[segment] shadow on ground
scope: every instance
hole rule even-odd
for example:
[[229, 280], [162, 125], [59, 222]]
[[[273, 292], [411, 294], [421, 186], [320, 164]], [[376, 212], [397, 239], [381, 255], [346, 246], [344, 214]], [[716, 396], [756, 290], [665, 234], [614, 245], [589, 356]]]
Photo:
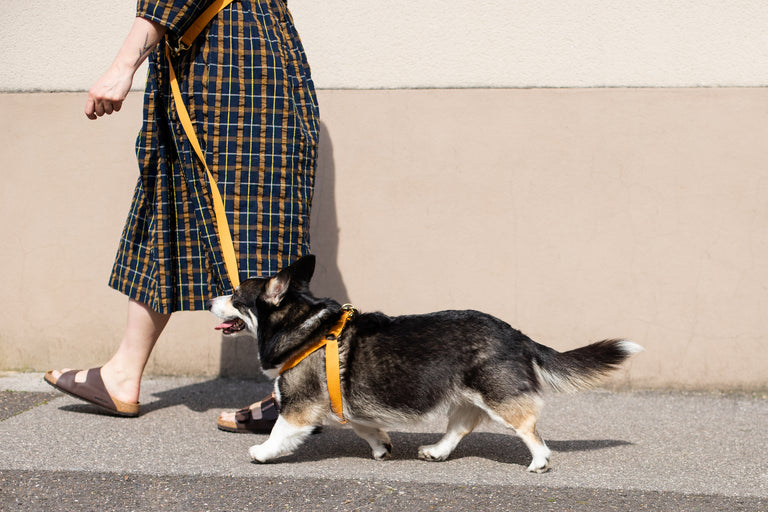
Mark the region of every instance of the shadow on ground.
[[[209, 410], [235, 410], [266, 396], [272, 391], [272, 382], [218, 378], [151, 394], [142, 407], [142, 416], [167, 407], [184, 406], [195, 412], [205, 412]], [[329, 427], [322, 434], [313, 436], [294, 454], [280, 459], [280, 463], [299, 463], [343, 457], [371, 458], [370, 450], [366, 442], [359, 438], [351, 429]], [[475, 432], [465, 438], [452, 454], [449, 460], [476, 457], [503, 463], [527, 466], [530, 462], [530, 453], [521, 440], [511, 434]], [[394, 448], [392, 458], [396, 460], [414, 459], [420, 446], [436, 443], [442, 436], [442, 432], [426, 433], [395, 432], [389, 432]], [[631, 444], [625, 441], [605, 439], [601, 440], [547, 440], [547, 445], [555, 452], [577, 452], [601, 450]], [[89, 414], [100, 413], [99, 409], [88, 404], [62, 405], [61, 410]], [[254, 436], [254, 444], [261, 442], [266, 436]]]
[[[511, 434], [480, 432], [474, 432], [465, 438], [451, 455], [448, 461], [475, 457], [506, 464], [514, 464], [528, 467], [532, 456], [520, 439]], [[341, 429], [331, 428], [325, 430], [321, 435], [313, 436], [292, 455], [280, 459], [280, 464], [318, 461], [333, 458], [371, 458], [371, 451], [367, 444], [350, 429]], [[443, 433], [412, 433], [410, 432], [389, 432], [393, 447], [392, 460], [416, 460], [419, 446], [436, 443], [441, 437]], [[547, 445], [555, 452], [578, 452], [600, 450], [632, 444], [621, 440], [578, 440], [554, 441], [548, 440]]]

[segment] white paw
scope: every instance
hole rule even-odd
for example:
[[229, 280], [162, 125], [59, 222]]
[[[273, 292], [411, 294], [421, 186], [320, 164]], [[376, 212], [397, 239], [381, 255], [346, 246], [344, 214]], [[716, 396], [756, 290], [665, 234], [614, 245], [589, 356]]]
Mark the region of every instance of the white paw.
[[450, 453], [445, 453], [440, 450], [438, 445], [431, 445], [427, 446], [420, 446], [418, 453], [418, 458], [422, 460], [429, 461], [443, 461], [447, 459]]
[[541, 474], [546, 472], [550, 469], [549, 466], [549, 460], [545, 458], [541, 459], [534, 459], [527, 469], [528, 472], [532, 472]]
[[249, 454], [251, 458], [252, 462], [263, 463], [269, 461], [272, 457], [269, 456], [266, 449], [265, 449], [264, 445], [253, 445], [249, 450]]
[[387, 460], [391, 459], [392, 445], [388, 443], [385, 443], [373, 450], [373, 458], [376, 460]]

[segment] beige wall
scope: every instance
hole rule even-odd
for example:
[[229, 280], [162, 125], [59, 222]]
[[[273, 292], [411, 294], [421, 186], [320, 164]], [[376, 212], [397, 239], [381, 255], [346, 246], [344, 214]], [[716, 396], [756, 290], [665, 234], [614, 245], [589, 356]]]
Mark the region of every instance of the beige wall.
[[[626, 336], [648, 348], [612, 381], [623, 386], [701, 388], [768, 388], [768, 358], [764, 349], [768, 312], [768, 177], [765, 160], [767, 88], [683, 89], [617, 89], [504, 89], [365, 91], [320, 91], [323, 133], [313, 220], [313, 245], [320, 259], [314, 290], [369, 310], [379, 309], [392, 314], [451, 308], [477, 308], [496, 314], [542, 342], [563, 350], [606, 337]], [[120, 340], [126, 300], [105, 285], [136, 177], [133, 143], [140, 119], [140, 94], [131, 95], [120, 115], [90, 123], [82, 116], [82, 93], [0, 95], [0, 163], [3, 177], [0, 206], [0, 282], [4, 291], [0, 313], [0, 369], [46, 370], [52, 367], [93, 365], [103, 362]], [[167, 374], [247, 373], [241, 362], [254, 354], [247, 340], [223, 340], [211, 329], [216, 321], [205, 312], [176, 315], [153, 355], [148, 372]]]

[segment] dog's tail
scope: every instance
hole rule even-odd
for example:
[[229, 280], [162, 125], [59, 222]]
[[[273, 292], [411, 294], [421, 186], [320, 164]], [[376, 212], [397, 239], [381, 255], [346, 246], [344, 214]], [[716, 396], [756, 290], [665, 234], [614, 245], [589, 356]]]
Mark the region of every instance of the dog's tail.
[[598, 383], [600, 379], [615, 369], [631, 355], [644, 350], [640, 345], [626, 340], [604, 340], [576, 349], [561, 353], [548, 347], [538, 346], [537, 353], [534, 357], [534, 370], [540, 383], [549, 385], [554, 390], [567, 392], [590, 388]]

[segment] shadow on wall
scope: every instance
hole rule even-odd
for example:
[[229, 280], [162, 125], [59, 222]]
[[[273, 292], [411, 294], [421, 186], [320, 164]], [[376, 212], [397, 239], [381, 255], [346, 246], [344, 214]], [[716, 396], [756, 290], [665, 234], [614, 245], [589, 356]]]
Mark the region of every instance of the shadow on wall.
[[315, 295], [323, 297], [330, 297], [342, 304], [350, 301], [338, 264], [339, 240], [339, 228], [335, 194], [336, 174], [333, 153], [333, 145], [326, 125], [321, 122], [317, 173], [316, 178], [311, 220], [311, 241], [312, 251], [317, 257], [316, 268], [311, 287]]
[[[321, 122], [319, 151], [311, 218], [311, 238], [312, 252], [317, 256], [317, 264], [312, 283], [312, 292], [319, 296], [330, 297], [341, 303], [349, 302], [349, 297], [338, 266], [339, 232], [335, 193], [335, 169], [331, 139], [325, 124]], [[222, 336], [222, 345], [220, 361], [220, 375], [224, 377], [233, 377], [266, 380], [259, 368], [257, 348], [254, 338], [242, 335], [233, 337], [229, 336]]]

